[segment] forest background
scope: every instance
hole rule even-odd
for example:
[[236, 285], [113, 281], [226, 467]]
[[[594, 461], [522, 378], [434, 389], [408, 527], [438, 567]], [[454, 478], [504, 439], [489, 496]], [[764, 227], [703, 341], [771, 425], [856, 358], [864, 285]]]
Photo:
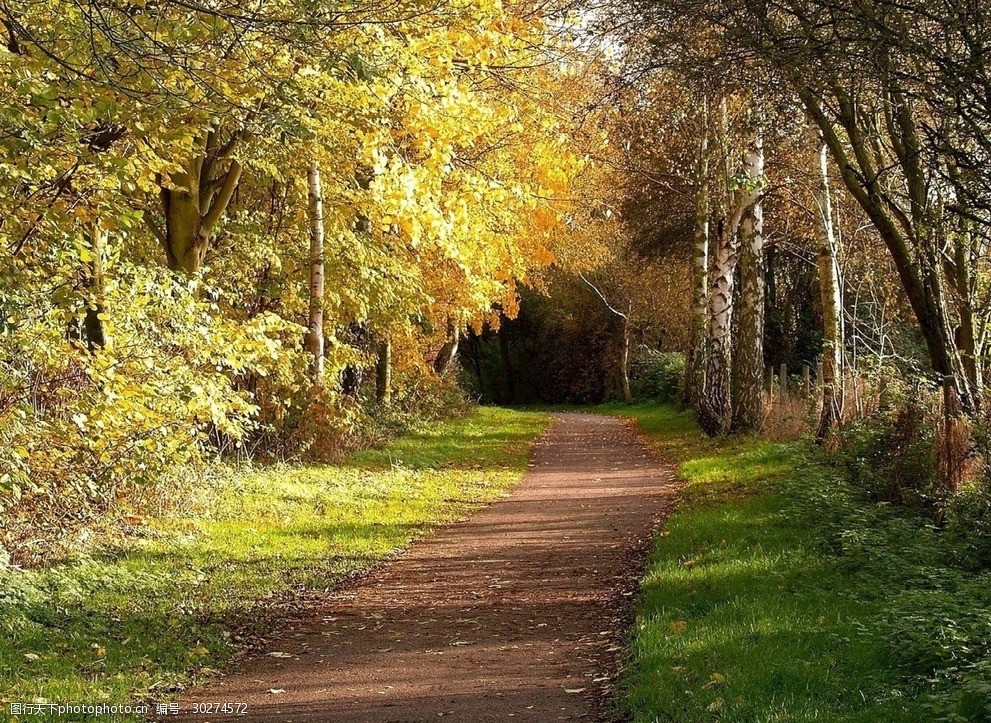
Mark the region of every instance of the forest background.
[[465, 413], [469, 401], [560, 404], [660, 398], [692, 409], [703, 431], [717, 439], [759, 433], [776, 440], [807, 439], [875, 504], [895, 505], [953, 541], [957, 566], [981, 572], [991, 559], [986, 383], [990, 318], [991, 118], [990, 22], [980, 0], [844, 1], [624, 0], [600, 7], [497, 2], [238, 2], [33, 0], [0, 3], [0, 482], [0, 567], [37, 570], [95, 549], [152, 515], [177, 514], [218, 472], [257, 463], [331, 461], [436, 420]]

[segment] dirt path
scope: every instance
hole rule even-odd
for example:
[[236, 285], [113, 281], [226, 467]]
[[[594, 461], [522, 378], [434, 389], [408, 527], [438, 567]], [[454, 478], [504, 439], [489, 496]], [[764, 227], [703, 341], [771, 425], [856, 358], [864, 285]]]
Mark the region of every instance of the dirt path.
[[[216, 701], [247, 703], [248, 714], [237, 719], [284, 723], [323, 722], [490, 721], [607, 720], [610, 688], [631, 608], [643, 550], [657, 519], [670, 509], [676, 485], [670, 469], [650, 456], [634, 434], [617, 419], [598, 415], [560, 414], [550, 430], [538, 441], [530, 471], [511, 495], [475, 513], [469, 520], [442, 527], [328, 602], [310, 625], [271, 641], [271, 650], [293, 654], [290, 658], [266, 656], [248, 660], [216, 686], [194, 692], [181, 706], [188, 711], [193, 702]], [[220, 721], [231, 717], [200, 714], [183, 717], [188, 721]]]

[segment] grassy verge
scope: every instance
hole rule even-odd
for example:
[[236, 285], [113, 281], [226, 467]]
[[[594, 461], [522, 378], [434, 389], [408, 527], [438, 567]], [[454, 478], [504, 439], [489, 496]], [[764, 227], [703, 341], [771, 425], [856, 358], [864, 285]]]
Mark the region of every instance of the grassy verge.
[[635, 418], [646, 437], [679, 466], [686, 483], [685, 502], [656, 540], [643, 585], [624, 686], [624, 706], [636, 722], [675, 721], [991, 721], [991, 575], [956, 568], [956, 551], [935, 531], [894, 509], [874, 504], [800, 444], [776, 444], [754, 439], [718, 443], [701, 438], [689, 416], [660, 406], [608, 410]]
[[466, 419], [442, 424], [395, 441], [382, 449], [358, 453], [341, 466], [289, 467], [231, 474], [214, 484], [184, 519], [147, 520], [117, 549], [66, 564], [37, 570], [0, 572], [0, 703], [5, 716], [11, 701], [131, 702], [149, 695], [159, 699], [178, 686], [212, 674], [252, 634], [279, 622], [309, 591], [323, 590], [404, 546], [436, 524], [460, 517], [475, 506], [498, 496], [522, 476], [532, 441], [550, 421], [546, 415], [479, 407]]

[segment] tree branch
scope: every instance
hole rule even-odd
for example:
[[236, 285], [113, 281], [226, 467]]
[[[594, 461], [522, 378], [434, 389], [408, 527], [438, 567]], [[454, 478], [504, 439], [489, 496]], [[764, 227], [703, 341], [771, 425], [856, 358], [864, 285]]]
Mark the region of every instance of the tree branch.
[[603, 302], [608, 309], [614, 314], [624, 319], [628, 319], [628, 315], [625, 313], [613, 307], [608, 301], [601, 291], [593, 284], [589, 280], [584, 274], [580, 273], [578, 275], [581, 279]]

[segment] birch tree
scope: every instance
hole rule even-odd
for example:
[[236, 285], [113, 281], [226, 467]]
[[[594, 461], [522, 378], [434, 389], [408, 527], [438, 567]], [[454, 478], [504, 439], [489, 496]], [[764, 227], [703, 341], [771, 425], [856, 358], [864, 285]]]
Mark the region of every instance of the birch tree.
[[759, 133], [745, 155], [743, 176], [740, 181], [743, 186], [743, 199], [739, 202], [745, 204], [740, 225], [740, 288], [738, 320], [738, 336], [733, 364], [733, 416], [732, 425], [735, 430], [741, 432], [759, 431], [764, 421], [764, 318], [765, 292], [763, 209], [761, 198], [765, 184], [763, 141]]
[[631, 317], [633, 310], [633, 304], [631, 300], [625, 313], [611, 304], [599, 287], [592, 283], [584, 274], [579, 274], [581, 279], [599, 298], [610, 312], [622, 320], [622, 339], [619, 363], [619, 374], [623, 398], [626, 403], [632, 403], [633, 399], [629, 370], [631, 339]]
[[324, 288], [325, 280], [324, 257], [324, 221], [323, 198], [319, 166], [315, 160], [311, 160], [307, 174], [308, 196], [309, 252], [309, 309], [307, 346], [312, 358], [312, 382], [318, 386], [322, 384], [324, 373]]
[[843, 381], [843, 308], [839, 270], [838, 243], [833, 220], [833, 209], [829, 179], [828, 152], [826, 145], [822, 144], [817, 158], [820, 178], [816, 196], [820, 220], [819, 246], [817, 254], [817, 266], [821, 297], [823, 324], [823, 351], [821, 361], [821, 409], [815, 435], [816, 441], [822, 443], [827, 439], [833, 428], [842, 423], [844, 398]]

